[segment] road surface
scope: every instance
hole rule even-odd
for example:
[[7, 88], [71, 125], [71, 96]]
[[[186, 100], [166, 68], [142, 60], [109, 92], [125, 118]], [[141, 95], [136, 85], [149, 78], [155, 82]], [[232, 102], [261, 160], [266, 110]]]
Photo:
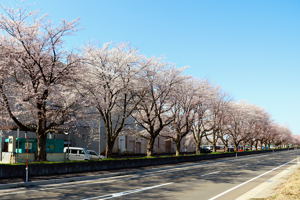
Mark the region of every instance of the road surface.
[[144, 199], [168, 200], [181, 199], [187, 200], [191, 199], [204, 200], [231, 200], [236, 198], [290, 166], [297, 162], [296, 158], [300, 156], [300, 152], [295, 150], [278, 152], [232, 158], [227, 158], [215, 160], [156, 167], [151, 169], [138, 170], [134, 173], [130, 173], [119, 176], [114, 176], [92, 180], [80, 181], [30, 187], [0, 190], [0, 199], [10, 200], [15, 199], [63, 199], [67, 200], [71, 199], [82, 200], [111, 199], [119, 200], [120, 199], [131, 199], [135, 200]]

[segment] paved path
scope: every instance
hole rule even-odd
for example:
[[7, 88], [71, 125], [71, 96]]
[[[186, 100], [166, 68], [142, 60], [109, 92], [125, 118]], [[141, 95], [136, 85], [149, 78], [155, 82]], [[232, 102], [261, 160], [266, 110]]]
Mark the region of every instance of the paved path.
[[203, 161], [195, 163], [189, 163], [144, 169], [121, 174], [108, 176], [103, 178], [56, 184], [51, 184], [24, 188], [20, 188], [0, 190], [0, 199], [76, 199], [80, 200], [105, 199], [155, 199], [159, 200], [164, 199], [182, 199], [186, 200], [190, 199], [205, 200], [230, 200], [235, 199], [265, 181], [279, 173], [296, 162], [296, 158], [300, 155], [300, 151], [287, 151], [283, 152], [279, 152], [233, 158], [227, 158], [209, 161]]

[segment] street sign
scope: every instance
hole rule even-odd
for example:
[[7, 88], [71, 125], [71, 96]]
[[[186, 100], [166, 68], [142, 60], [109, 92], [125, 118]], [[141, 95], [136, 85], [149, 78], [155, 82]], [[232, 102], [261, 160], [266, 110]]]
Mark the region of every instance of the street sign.
[[31, 150], [32, 148], [32, 143], [28, 142], [26, 142], [25, 145], [25, 149], [27, 150]]

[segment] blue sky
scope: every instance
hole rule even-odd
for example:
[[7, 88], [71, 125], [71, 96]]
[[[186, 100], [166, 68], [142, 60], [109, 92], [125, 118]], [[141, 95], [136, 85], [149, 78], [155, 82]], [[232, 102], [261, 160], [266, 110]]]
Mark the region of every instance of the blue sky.
[[[38, 10], [42, 13], [48, 13], [50, 18], [55, 22], [61, 19], [70, 19], [80, 18], [79, 31], [68, 39], [68, 48], [78, 48], [89, 42], [128, 42], [133, 46], [137, 48], [144, 54], [150, 56], [163, 56], [167, 61], [175, 63], [179, 66], [190, 66], [186, 73], [190, 74], [195, 77], [208, 79], [213, 83], [219, 85], [236, 100], [244, 100], [250, 103], [256, 104], [264, 108], [272, 115], [274, 120], [287, 126], [296, 134], [300, 134], [300, 107], [299, 103], [300, 97], [300, 1], [283, 0], [279, 1], [273, 0], [222, 1], [208, 0], [188, 0], [184, 1], [180, 0], [88, 0], [84, 1], [64, 0], [27, 0], [26, 3], [31, 9]], [[0, 0], [2, 5], [15, 6], [12, 2]]]

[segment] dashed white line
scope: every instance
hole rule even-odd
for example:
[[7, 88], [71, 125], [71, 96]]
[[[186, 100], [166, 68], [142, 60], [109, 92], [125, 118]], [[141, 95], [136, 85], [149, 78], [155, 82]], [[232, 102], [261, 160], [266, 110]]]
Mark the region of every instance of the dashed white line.
[[123, 196], [135, 193], [141, 192], [147, 190], [156, 189], [154, 188], [162, 187], [168, 185], [173, 184], [171, 181], [170, 183], [166, 183], [158, 185], [148, 187], [137, 189], [125, 191], [117, 193], [110, 194], [94, 197], [83, 199], [81, 200], [92, 200], [96, 199], [99, 200], [103, 200], [110, 199]]
[[217, 172], [213, 172], [201, 175], [202, 177], [206, 176], [220, 173], [220, 171], [215, 171]]

